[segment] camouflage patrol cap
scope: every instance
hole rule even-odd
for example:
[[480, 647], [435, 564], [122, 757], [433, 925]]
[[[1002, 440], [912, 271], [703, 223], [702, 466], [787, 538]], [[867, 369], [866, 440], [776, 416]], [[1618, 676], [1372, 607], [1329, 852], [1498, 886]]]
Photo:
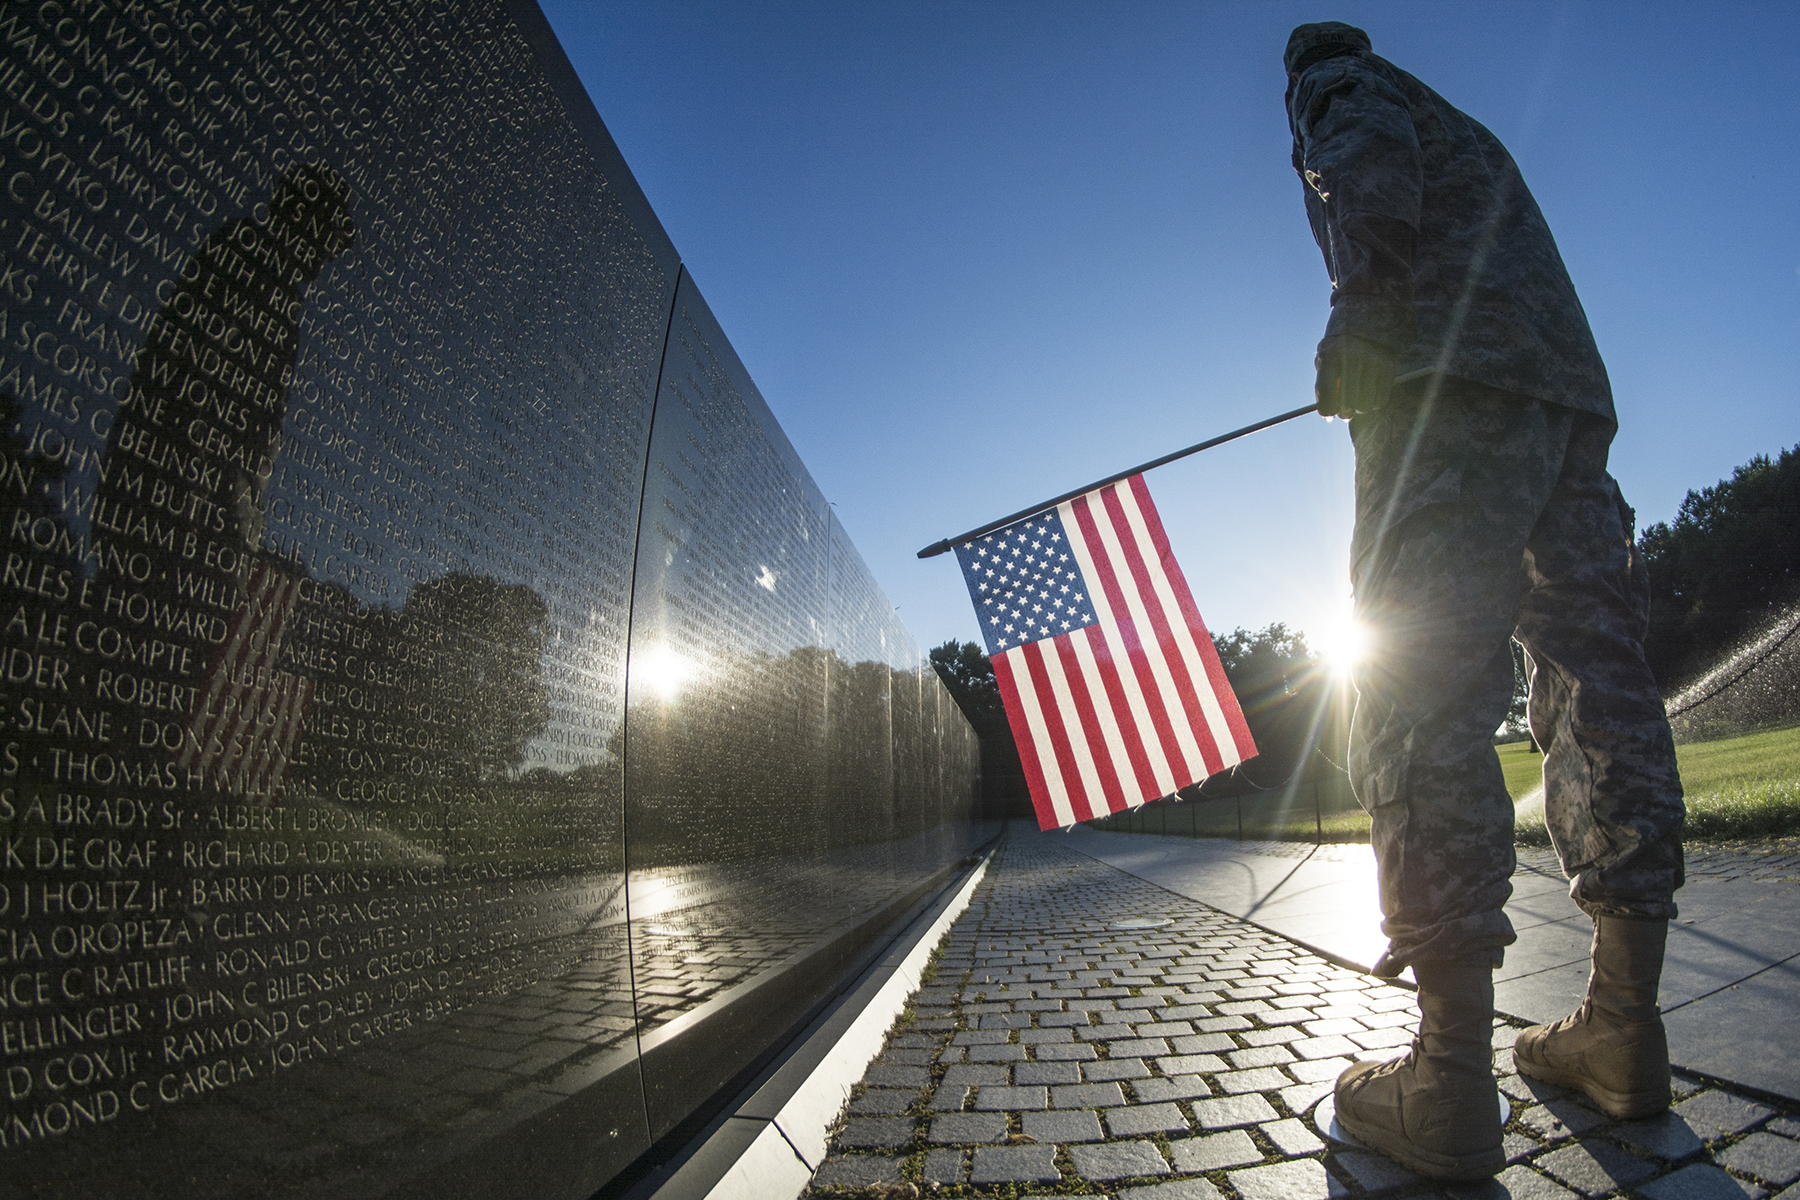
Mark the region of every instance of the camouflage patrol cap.
[[1314, 63], [1352, 51], [1372, 51], [1372, 45], [1368, 34], [1359, 28], [1341, 22], [1330, 21], [1300, 25], [1292, 31], [1284, 55], [1284, 64], [1289, 75], [1298, 74]]

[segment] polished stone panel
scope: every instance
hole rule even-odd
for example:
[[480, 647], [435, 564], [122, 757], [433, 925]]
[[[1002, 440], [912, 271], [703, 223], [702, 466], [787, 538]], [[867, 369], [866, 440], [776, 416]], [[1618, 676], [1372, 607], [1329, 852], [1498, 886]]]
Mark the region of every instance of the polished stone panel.
[[[887, 647], [892, 639], [905, 636], [887, 599], [873, 579], [835, 515], [831, 518], [830, 573], [832, 619], [828, 633], [834, 664], [827, 710], [827, 820], [834, 844], [860, 843], [872, 850], [888, 841], [887, 813], [870, 814], [866, 797], [894, 793], [893, 712], [894, 672]], [[869, 854], [859, 873], [863, 885], [893, 878], [894, 864]]]
[[970, 788], [972, 743], [735, 358], [533, 4], [508, 0], [343, 6], [147, 6], [102, 2], [0, 9], [0, 148], [11, 184], [0, 205], [0, 488], [6, 544], [0, 582], [0, 1070], [1, 1194], [590, 1194], [712, 1099], [719, 1084], [778, 1045], [914, 893], [985, 838]]
[[[920, 713], [943, 690], [851, 546], [686, 273], [676, 295], [649, 453], [633, 605], [626, 732], [628, 861], [636, 1010], [652, 1136], [661, 1137], [755, 1063], [807, 1011], [841, 987], [844, 971], [925, 882], [979, 843], [970, 787], [948, 814], [936, 788], [936, 742], [927, 779]], [[966, 770], [973, 739], [964, 721], [947, 734]]]

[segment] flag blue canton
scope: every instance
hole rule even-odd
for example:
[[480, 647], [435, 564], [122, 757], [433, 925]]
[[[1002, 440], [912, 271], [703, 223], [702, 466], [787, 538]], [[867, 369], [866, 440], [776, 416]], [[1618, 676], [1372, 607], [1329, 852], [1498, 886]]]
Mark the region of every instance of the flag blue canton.
[[955, 548], [977, 611], [990, 656], [1025, 643], [1063, 634], [1097, 623], [1098, 619], [1088, 585], [1071, 550], [1058, 512], [1053, 510]]

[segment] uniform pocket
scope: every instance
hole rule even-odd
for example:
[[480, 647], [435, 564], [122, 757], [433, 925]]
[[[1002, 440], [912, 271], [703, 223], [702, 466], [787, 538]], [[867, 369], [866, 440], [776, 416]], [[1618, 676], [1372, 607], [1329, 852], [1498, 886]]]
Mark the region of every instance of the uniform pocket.
[[[1352, 542], [1352, 577], [1359, 590], [1384, 576], [1390, 563], [1415, 532], [1413, 527], [1429, 519], [1433, 510], [1462, 501], [1465, 465], [1460, 453], [1448, 462], [1421, 463], [1416, 460], [1407, 466], [1423, 470], [1399, 472], [1384, 486], [1377, 484], [1365, 488], [1359, 478], [1356, 524]], [[1434, 474], [1426, 474], [1434, 465], [1438, 468]]]

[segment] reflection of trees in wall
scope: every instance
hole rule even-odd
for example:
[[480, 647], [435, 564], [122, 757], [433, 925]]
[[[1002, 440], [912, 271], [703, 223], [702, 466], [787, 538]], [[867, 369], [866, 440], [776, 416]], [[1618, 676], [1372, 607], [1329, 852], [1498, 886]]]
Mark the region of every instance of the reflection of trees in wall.
[[542, 733], [551, 716], [541, 662], [552, 632], [546, 602], [533, 589], [467, 573], [454, 573], [417, 586], [400, 609], [367, 608], [338, 586], [317, 584], [296, 600], [283, 643], [284, 667], [310, 676], [315, 688], [295, 776], [325, 796], [334, 794], [340, 776], [410, 776], [444, 784], [501, 782], [524, 764], [527, 743]]
[[418, 835], [395, 845], [396, 855], [412, 850], [458, 868], [484, 862], [503, 863], [509, 871], [562, 870], [594, 865], [593, 852], [617, 834], [619, 785], [617, 764], [606, 760], [560, 773], [526, 769], [527, 745], [544, 734], [552, 717], [542, 665], [554, 643], [546, 601], [529, 587], [461, 571], [418, 585], [400, 609], [368, 608], [336, 585], [316, 584], [296, 601], [282, 649], [285, 667], [313, 678], [312, 698], [287, 784], [296, 798], [328, 808], [357, 809], [366, 806], [412, 810], [404, 823]]
[[980, 746], [982, 798], [1011, 816], [1030, 817], [1033, 811], [1021, 762], [990, 660], [976, 643], [951, 640], [931, 650], [929, 659], [950, 694], [976, 731]]
[[828, 648], [802, 647], [784, 654], [718, 652], [668, 691], [634, 688], [627, 722], [609, 741], [610, 753], [624, 758], [631, 804], [628, 833], [633, 867], [779, 856], [842, 845], [878, 842], [914, 834], [945, 819], [935, 773], [919, 716], [921, 676], [874, 661], [848, 663]]
[[895, 784], [892, 709], [893, 672], [886, 662], [867, 660], [849, 664], [832, 655], [828, 667], [827, 805], [828, 821], [836, 844], [867, 840], [870, 825], [884, 826], [898, 815], [882, 805], [877, 812], [869, 812], [869, 798], [894, 795]]
[[541, 668], [542, 654], [552, 632], [546, 601], [528, 586], [503, 584], [485, 576], [456, 573], [417, 586], [399, 612], [383, 621], [387, 656], [396, 662], [429, 661], [433, 666], [420, 677], [425, 686], [410, 706], [439, 726], [456, 747], [461, 771], [471, 778], [494, 779], [516, 769], [524, 760], [526, 743], [543, 731], [550, 718], [548, 691]]
[[681, 861], [743, 857], [773, 831], [814, 828], [822, 818], [820, 755], [812, 746], [822, 730], [826, 669], [821, 652], [808, 648], [794, 655], [717, 654], [666, 690], [634, 686], [628, 718], [609, 745], [626, 763], [628, 795], [632, 798], [628, 834], [634, 866], [654, 847], [679, 846]]

